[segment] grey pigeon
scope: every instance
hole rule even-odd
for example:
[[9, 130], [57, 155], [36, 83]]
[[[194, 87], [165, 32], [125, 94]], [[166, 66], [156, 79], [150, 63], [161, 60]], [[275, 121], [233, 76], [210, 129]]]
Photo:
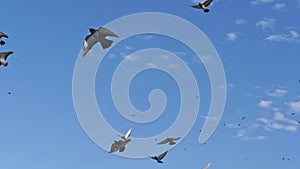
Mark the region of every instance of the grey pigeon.
[[125, 147], [128, 142], [130, 142], [130, 138], [129, 140], [124, 140], [114, 141], [114, 142], [111, 147], [111, 149], [109, 153], [112, 153], [117, 151], [121, 152], [125, 151]]
[[6, 42], [1, 39], [3, 37], [8, 38], [8, 36], [2, 32], [0, 32], [0, 45], [4, 45], [5, 43]]
[[10, 51], [8, 52], [1, 52], [0, 55], [0, 66], [3, 65], [3, 66], [7, 66], [8, 64], [8, 62], [6, 60], [8, 56], [14, 53], [15, 52]]
[[173, 145], [177, 143], [175, 141], [179, 140], [181, 137], [177, 137], [179, 138], [167, 138], [162, 141], [156, 144], [164, 144], [169, 143], [169, 145]]
[[209, 12], [210, 11], [207, 7], [210, 5], [213, 0], [207, 0], [203, 3], [200, 3], [197, 5], [190, 6], [197, 9], [201, 9], [205, 12]]
[[118, 38], [119, 36], [114, 33], [106, 28], [102, 27], [101, 27], [97, 30], [93, 28], [89, 28], [89, 30], [91, 34], [87, 36], [86, 37], [84, 43], [82, 55], [83, 58], [93, 46], [94, 45], [98, 42], [100, 43], [103, 49], [109, 48], [112, 45], [113, 41], [105, 38], [105, 37], [109, 36], [116, 37]]
[[165, 157], [168, 151], [166, 151], [157, 157], [157, 156], [151, 157], [151, 159], [153, 159], [157, 161], [159, 163], [163, 163], [161, 160]]

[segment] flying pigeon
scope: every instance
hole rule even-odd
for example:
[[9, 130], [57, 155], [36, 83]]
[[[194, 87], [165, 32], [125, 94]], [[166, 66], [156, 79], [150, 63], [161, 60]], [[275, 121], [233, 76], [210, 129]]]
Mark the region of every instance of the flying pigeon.
[[129, 142], [130, 141], [132, 140], [130, 139], [129, 138], [132, 132], [132, 128], [130, 128], [125, 135], [125, 136], [120, 137], [123, 139], [124, 139], [124, 140]]
[[106, 36], [110, 36], [119, 38], [119, 36], [114, 33], [106, 28], [102, 27], [101, 27], [97, 30], [93, 28], [89, 28], [90, 34], [91, 35], [86, 36], [84, 43], [82, 55], [83, 58], [93, 46], [94, 45], [98, 42], [100, 43], [103, 49], [109, 48], [113, 42], [114, 41], [105, 38]]
[[161, 160], [165, 157], [168, 151], [166, 151], [157, 157], [157, 156], [151, 157], [151, 159], [153, 159], [157, 161], [159, 163], [163, 163]]
[[1, 52], [0, 55], [0, 67], [2, 65], [7, 66], [8, 64], [8, 62], [6, 60], [9, 55], [15, 53], [11, 51], [8, 52]]
[[203, 169], [208, 169], [209, 168], [211, 164], [209, 162], [207, 165], [202, 168]]
[[120, 140], [118, 141], [114, 141], [114, 142], [111, 147], [111, 149], [109, 153], [112, 153], [117, 151], [121, 152], [125, 151], [125, 147], [126, 145], [129, 141]]
[[177, 137], [179, 138], [167, 138], [162, 141], [156, 144], [164, 144], [169, 143], [169, 145], [173, 145], [177, 143], [175, 141], [179, 140], [181, 137]]
[[198, 3], [200, 4], [196, 5], [191, 6], [191, 7], [199, 9], [203, 9], [204, 12], [209, 12], [210, 10], [206, 8], [211, 4], [211, 2], [214, 0], [207, 0], [203, 3]]
[[4, 45], [5, 43], [5, 41], [1, 40], [2, 37], [8, 38], [8, 36], [2, 32], [0, 32], [0, 41], [0, 45]]

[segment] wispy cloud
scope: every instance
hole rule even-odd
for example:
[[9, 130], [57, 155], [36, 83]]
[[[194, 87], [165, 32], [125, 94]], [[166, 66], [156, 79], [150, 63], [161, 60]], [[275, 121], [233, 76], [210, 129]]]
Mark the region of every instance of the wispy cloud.
[[279, 10], [279, 11], [284, 9], [285, 7], [286, 9], [286, 4], [284, 3], [277, 3], [275, 4], [274, 4], [272, 8], [275, 10]]
[[289, 102], [288, 105], [291, 110], [295, 112], [300, 112], [300, 101], [291, 101], [293, 102]]
[[276, 97], [280, 97], [285, 95], [289, 92], [287, 90], [281, 89], [275, 89], [275, 90], [271, 92], [267, 91], [266, 93], [270, 96]]
[[236, 19], [235, 24], [238, 25], [246, 24], [248, 22], [244, 19]]
[[227, 33], [226, 38], [227, 39], [231, 41], [234, 41], [239, 38], [240, 34], [239, 32], [229, 32], [231, 33]]
[[273, 29], [275, 28], [274, 24], [275, 26], [275, 22], [276, 20], [272, 18], [263, 18], [263, 19], [257, 22], [256, 25], [257, 26], [263, 29], [264, 30], [269, 29]]
[[300, 42], [299, 35], [297, 31], [289, 29], [288, 32], [289, 33], [283, 34], [276, 34], [270, 35], [265, 38], [265, 40], [273, 42]]
[[265, 4], [273, 2], [275, 0], [253, 0], [249, 2], [254, 5]]
[[267, 137], [262, 135], [256, 136], [249, 136], [249, 133], [244, 129], [239, 130], [238, 133], [233, 137], [243, 140], [263, 140], [267, 139]]
[[262, 100], [261, 100], [258, 105], [263, 108], [269, 108], [272, 104], [273, 102], [272, 101]]
[[257, 121], [262, 123], [264, 125], [264, 129], [267, 131], [282, 130], [293, 132], [297, 131], [298, 127], [298, 122], [294, 120], [287, 118], [283, 113], [279, 112], [275, 112], [273, 118], [271, 119], [263, 118], [258, 118]]

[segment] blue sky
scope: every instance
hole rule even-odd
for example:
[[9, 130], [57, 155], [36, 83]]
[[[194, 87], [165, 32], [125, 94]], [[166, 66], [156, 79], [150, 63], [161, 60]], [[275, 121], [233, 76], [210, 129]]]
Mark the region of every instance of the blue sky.
[[[9, 67], [0, 67], [0, 81], [1, 85], [0, 96], [1, 107], [0, 114], [0, 167], [12, 169], [27, 168], [34, 169], [71, 168], [75, 169], [88, 168], [106, 168], [111, 169], [123, 167], [140, 168], [201, 168], [209, 162], [213, 163], [210, 168], [250, 169], [254, 168], [287, 168], [296, 169], [300, 155], [298, 150], [300, 134], [297, 122], [300, 118], [300, 91], [299, 76], [296, 72], [299, 64], [300, 32], [300, 0], [285, 1], [281, 0], [254, 0], [242, 1], [238, 0], [216, 1], [210, 6], [211, 12], [207, 13], [188, 7], [197, 1], [164, 1], [160, 2], [132, 0], [128, 2], [120, 1], [59, 1], [55, 0], [43, 2], [32, 0], [24, 2], [11, 0], [2, 2], [0, 31], [9, 35], [5, 46], [0, 46], [1, 51], [11, 50], [16, 52], [8, 58]], [[199, 72], [196, 76], [201, 96], [200, 110], [194, 126], [191, 131], [166, 157], [162, 166], [149, 159], [131, 159], [109, 154], [93, 143], [83, 130], [77, 118], [72, 99], [72, 80], [74, 67], [83, 44], [83, 40], [88, 33], [88, 27], [99, 27], [123, 16], [138, 12], [161, 12], [175, 15], [185, 19], [197, 26], [210, 39], [222, 60], [227, 80], [227, 97], [225, 110], [220, 124], [208, 143], [200, 145], [197, 140], [210, 104], [210, 87], [208, 76], [202, 63], [197, 60], [191, 51], [179, 43], [170, 39], [153, 35], [146, 38], [134, 37], [115, 46], [99, 68], [96, 80], [96, 96], [107, 120], [121, 133], [125, 133], [128, 127], [134, 126], [133, 137], [144, 137], [156, 134], [167, 128], [175, 119], [180, 95], [174, 80], [165, 74], [153, 70], [137, 76], [132, 83], [130, 95], [136, 109], [145, 110], [150, 106], [147, 100], [150, 91], [156, 88], [164, 90], [168, 98], [168, 105], [160, 120], [154, 123], [144, 125], [128, 122], [117, 114], [109, 94], [109, 79], [114, 67], [125, 57], [138, 50], [151, 47], [159, 47], [173, 52], [186, 62], [193, 72]], [[240, 120], [244, 116], [248, 117], [244, 120]]]

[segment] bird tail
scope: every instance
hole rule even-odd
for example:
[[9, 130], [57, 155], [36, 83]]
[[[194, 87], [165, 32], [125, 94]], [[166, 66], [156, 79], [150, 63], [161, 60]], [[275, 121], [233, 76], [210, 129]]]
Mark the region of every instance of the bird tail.
[[0, 45], [4, 45], [6, 43], [4, 41], [0, 40]]
[[102, 42], [104, 43], [101, 43], [103, 49], [104, 49], [108, 48], [112, 45], [113, 41], [108, 39], [104, 39], [106, 40]]
[[204, 12], [209, 12], [211, 10], [207, 9], [204, 9]]

